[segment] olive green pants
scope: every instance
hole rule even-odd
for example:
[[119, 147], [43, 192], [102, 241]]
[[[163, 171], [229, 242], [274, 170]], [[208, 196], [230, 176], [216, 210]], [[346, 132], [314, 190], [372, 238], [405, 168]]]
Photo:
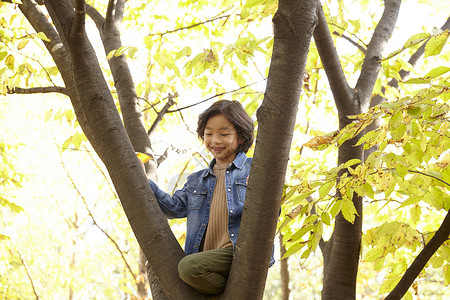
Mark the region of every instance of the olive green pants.
[[230, 270], [233, 256], [233, 247], [227, 247], [227, 248], [211, 250], [188, 255], [181, 260], [178, 265], [178, 270], [180, 278], [185, 282], [203, 294], [221, 294], [225, 288]]

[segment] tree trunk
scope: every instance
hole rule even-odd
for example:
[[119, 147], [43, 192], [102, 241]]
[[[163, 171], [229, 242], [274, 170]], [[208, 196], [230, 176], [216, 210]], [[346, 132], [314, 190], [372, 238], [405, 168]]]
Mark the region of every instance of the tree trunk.
[[229, 280], [222, 299], [262, 299], [268, 268], [273, 247], [274, 238], [291, 144], [309, 46], [316, 22], [316, 8], [318, 1], [314, 0], [292, 1], [280, 0], [278, 10], [273, 19], [274, 25], [274, 45], [272, 59], [270, 66], [266, 91], [262, 105], [257, 111], [258, 131], [255, 152], [249, 179], [242, 220]]
[[[289, 268], [288, 257], [285, 258], [280, 260], [280, 267], [281, 287], [281, 291], [282, 293], [281, 300], [289, 300], [290, 292], [289, 284], [290, 282]], [[280, 247], [280, 257], [282, 258], [286, 252], [286, 249], [284, 244], [283, 243], [283, 236], [280, 231], [279, 237]]]
[[[47, 17], [40, 9], [35, 1], [31, 0], [23, 0], [22, 4], [18, 5], [19, 8], [36, 32], [43, 32], [50, 40], [49, 42], [43, 41], [45, 46], [52, 58], [58, 68], [65, 85], [68, 95], [75, 110], [81, 111], [81, 103], [73, 80], [73, 76], [70, 59], [65, 47], [62, 47], [62, 42], [58, 34], [54, 28], [50, 23]], [[78, 114], [77, 119], [83, 129], [83, 131], [86, 136], [93, 145], [96, 144], [96, 140], [92, 133], [85, 116], [82, 112]]]
[[[368, 46], [362, 67], [360, 76], [354, 90], [349, 87], [345, 77], [321, 8], [318, 9], [319, 24], [313, 35], [325, 70], [329, 81], [339, 115], [339, 128], [341, 129], [350, 123], [348, 116], [366, 112], [369, 106], [373, 88], [380, 69], [380, 61], [383, 55], [384, 47], [392, 34], [400, 8], [400, 0], [386, 0], [384, 12], [374, 32], [372, 39]], [[334, 229], [331, 239], [323, 246], [324, 266], [324, 273], [322, 299], [356, 299], [356, 280], [357, 276], [361, 243], [363, 207], [361, 197], [354, 193], [352, 198], [357, 214], [353, 223], [348, 222], [340, 213], [336, 216]], [[352, 159], [364, 160], [364, 154], [361, 146], [354, 147], [355, 142], [359, 139], [360, 135], [340, 146], [338, 152], [338, 166]], [[341, 197], [338, 191], [337, 196]], [[340, 172], [339, 176], [344, 175]]]
[[74, 80], [81, 104], [81, 110], [76, 110], [77, 116], [84, 113], [93, 135], [98, 138], [94, 148], [106, 166], [120, 199], [131, 226], [140, 245], [162, 284], [170, 299], [199, 299], [203, 298], [194, 289], [182, 282], [177, 273], [177, 263], [185, 255], [171, 231], [154, 197], [145, 175], [140, 166], [122, 123], [107, 85], [104, 79], [94, 52], [88, 40], [84, 29], [85, 7], [84, 1], [77, 1], [75, 13], [69, 1], [64, 2], [53, 0], [48, 0], [45, 4], [60, 35], [64, 46], [68, 49], [71, 57]]

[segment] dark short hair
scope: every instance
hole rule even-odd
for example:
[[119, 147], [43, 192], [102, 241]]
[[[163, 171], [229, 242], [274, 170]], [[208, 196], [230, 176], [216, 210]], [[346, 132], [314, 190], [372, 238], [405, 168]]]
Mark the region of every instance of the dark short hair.
[[213, 104], [199, 116], [197, 131], [198, 137], [204, 141], [204, 132], [208, 119], [214, 116], [221, 114], [225, 115], [231, 124], [232, 123], [238, 135], [243, 141], [239, 146], [238, 151], [243, 151], [245, 154], [253, 144], [254, 136], [254, 124], [252, 120], [248, 115], [239, 101], [231, 100], [219, 100]]

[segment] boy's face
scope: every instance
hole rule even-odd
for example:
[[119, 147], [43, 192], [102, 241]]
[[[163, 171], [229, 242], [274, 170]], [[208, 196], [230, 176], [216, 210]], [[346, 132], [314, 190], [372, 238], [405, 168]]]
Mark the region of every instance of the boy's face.
[[229, 165], [235, 158], [237, 153], [236, 152], [240, 143], [238, 135], [232, 123], [222, 114], [218, 114], [208, 119], [206, 125], [204, 133], [204, 144], [209, 152], [210, 151], [216, 160], [216, 164], [220, 166]]

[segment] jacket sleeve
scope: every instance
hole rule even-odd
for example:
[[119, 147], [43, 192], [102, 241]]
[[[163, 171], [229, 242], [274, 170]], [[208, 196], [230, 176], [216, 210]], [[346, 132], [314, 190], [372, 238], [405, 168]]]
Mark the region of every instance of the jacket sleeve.
[[149, 183], [152, 189], [156, 199], [163, 213], [169, 218], [183, 218], [187, 216], [187, 200], [186, 185], [181, 189], [176, 191], [172, 197], [167, 193], [159, 188], [157, 184], [150, 180]]

